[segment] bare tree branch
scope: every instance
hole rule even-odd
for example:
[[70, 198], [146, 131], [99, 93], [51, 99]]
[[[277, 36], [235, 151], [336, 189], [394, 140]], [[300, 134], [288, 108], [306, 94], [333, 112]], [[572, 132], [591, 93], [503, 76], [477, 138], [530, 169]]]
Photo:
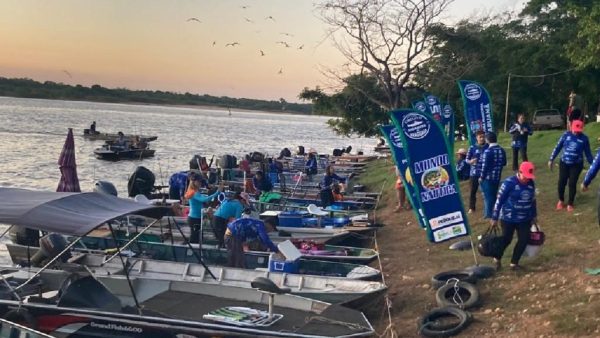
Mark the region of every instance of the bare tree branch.
[[[335, 45], [349, 62], [376, 78], [387, 98], [387, 103], [375, 98], [368, 98], [388, 109], [393, 109], [404, 103], [403, 92], [411, 83], [422, 65], [433, 57], [430, 52], [433, 43], [428, 28], [439, 22], [444, 11], [453, 0], [328, 0], [316, 6], [322, 19], [331, 29], [329, 33]], [[337, 74], [338, 79], [342, 81], [347, 77]]]

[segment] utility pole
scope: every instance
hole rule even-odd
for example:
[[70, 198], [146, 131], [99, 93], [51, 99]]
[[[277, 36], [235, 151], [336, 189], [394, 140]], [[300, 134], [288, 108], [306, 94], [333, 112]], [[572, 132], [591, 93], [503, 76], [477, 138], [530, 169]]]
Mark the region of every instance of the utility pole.
[[504, 128], [504, 132], [507, 132], [508, 130], [508, 119], [509, 105], [510, 85], [511, 77], [511, 73], [509, 73], [508, 76], [507, 87], [505, 105], [505, 117]]

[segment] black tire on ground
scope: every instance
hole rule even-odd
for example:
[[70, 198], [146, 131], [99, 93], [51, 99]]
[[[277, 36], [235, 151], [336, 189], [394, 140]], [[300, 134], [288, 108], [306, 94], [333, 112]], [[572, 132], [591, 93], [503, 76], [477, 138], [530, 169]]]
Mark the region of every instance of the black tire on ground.
[[[472, 317], [470, 313], [454, 307], [445, 307], [432, 310], [421, 318], [418, 323], [418, 331], [422, 336], [429, 337], [448, 337], [456, 335], [466, 328], [472, 320]], [[437, 320], [446, 317], [455, 317], [459, 319], [458, 323], [453, 325], [436, 323]]]
[[461, 281], [467, 282], [472, 284], [476, 284], [477, 278], [472, 271], [464, 270], [449, 270], [451, 271], [442, 272], [437, 274], [432, 277], [432, 287], [437, 290], [442, 286], [446, 284], [446, 281], [450, 279], [455, 278]]
[[463, 309], [468, 309], [478, 305], [480, 300], [480, 295], [478, 289], [472, 284], [465, 282], [459, 282], [456, 286], [458, 289], [458, 295], [461, 298], [455, 300], [458, 302], [462, 301], [462, 305], [456, 304], [453, 298], [455, 294], [455, 283], [451, 281], [447, 284], [439, 288], [436, 293], [436, 301], [439, 307], [444, 307], [451, 306]]

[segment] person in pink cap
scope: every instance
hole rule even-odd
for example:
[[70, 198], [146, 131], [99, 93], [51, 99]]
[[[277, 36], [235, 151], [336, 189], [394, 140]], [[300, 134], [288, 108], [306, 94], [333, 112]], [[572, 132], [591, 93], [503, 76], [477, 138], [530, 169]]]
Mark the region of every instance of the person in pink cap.
[[501, 259], [505, 250], [511, 242], [515, 231], [517, 232], [517, 242], [514, 248], [511, 260], [510, 266], [512, 270], [516, 270], [520, 268], [519, 261], [525, 250], [530, 234], [530, 230], [532, 223], [536, 223], [537, 211], [534, 180], [536, 175], [534, 174], [535, 168], [533, 163], [525, 161], [521, 163], [517, 174], [507, 178], [501, 184], [493, 210], [491, 220], [492, 227], [497, 227], [499, 219], [502, 227], [503, 250], [499, 256], [493, 258], [497, 269], [501, 268]]
[[571, 125], [571, 131], [566, 131], [560, 138], [549, 159], [548, 166], [552, 170], [554, 160], [562, 150], [562, 154], [559, 167], [558, 192], [558, 196], [559, 200], [556, 206], [556, 210], [560, 210], [564, 209], [565, 203], [565, 189], [568, 183], [569, 188], [569, 192], [567, 204], [567, 211], [572, 212], [574, 209], [574, 200], [577, 189], [577, 181], [583, 169], [584, 154], [590, 164], [593, 162], [593, 158], [588, 137], [583, 133], [584, 125], [583, 121], [579, 120], [574, 120]]

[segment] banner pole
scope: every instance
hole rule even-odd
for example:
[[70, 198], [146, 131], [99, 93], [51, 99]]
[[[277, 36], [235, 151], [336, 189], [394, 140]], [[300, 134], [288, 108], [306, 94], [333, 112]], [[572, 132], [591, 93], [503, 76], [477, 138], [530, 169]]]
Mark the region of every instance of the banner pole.
[[511, 73], [509, 73], [508, 76], [507, 84], [507, 88], [505, 104], [505, 115], [504, 128], [504, 132], [506, 132], [508, 131], [507, 127], [508, 123], [508, 117], [509, 105], [510, 85], [511, 77]]
[[471, 247], [473, 255], [474, 256], [475, 266], [479, 266], [478, 259], [477, 261], [477, 256], [475, 250], [475, 248], [473, 240], [472, 235], [469, 235], [469, 236], [471, 243]]

